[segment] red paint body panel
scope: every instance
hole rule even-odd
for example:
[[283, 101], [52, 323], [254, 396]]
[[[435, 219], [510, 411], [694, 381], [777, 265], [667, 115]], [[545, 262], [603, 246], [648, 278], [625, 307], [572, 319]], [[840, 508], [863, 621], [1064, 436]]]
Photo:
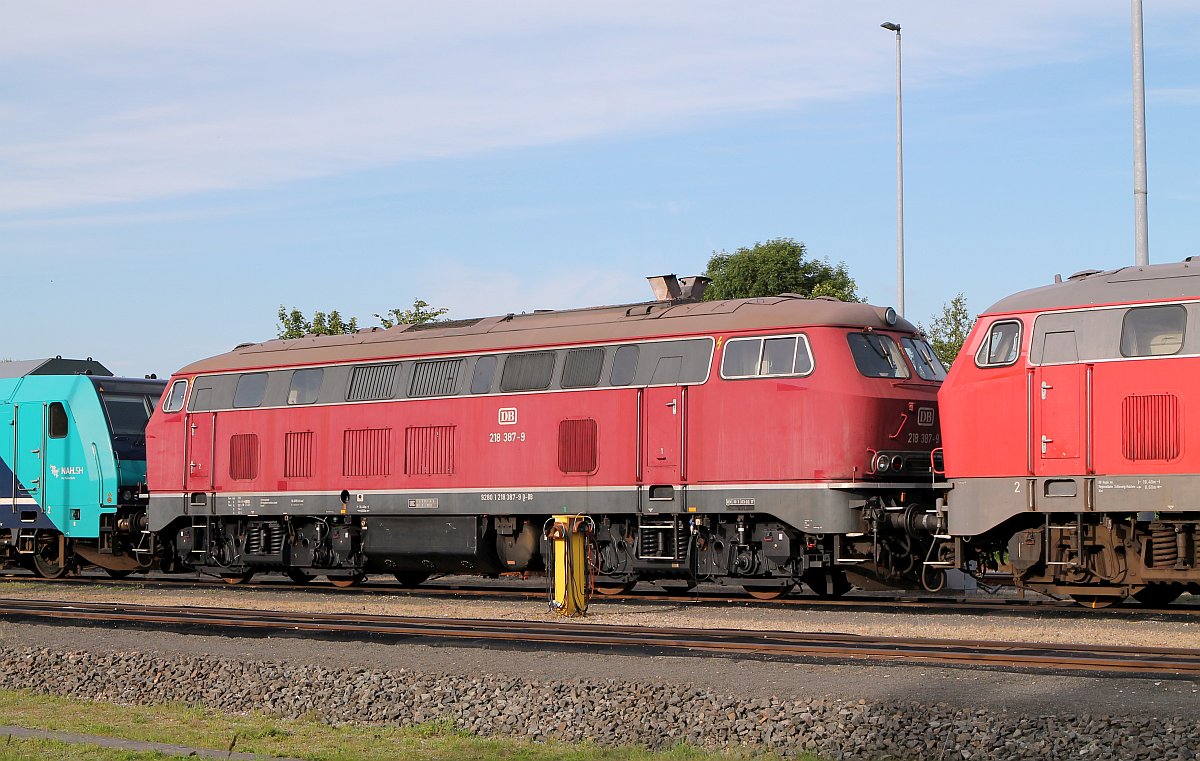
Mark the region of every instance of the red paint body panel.
[[[936, 426], [936, 382], [867, 378], [856, 369], [845, 336], [855, 328], [791, 325], [735, 335], [807, 334], [816, 364], [810, 376], [727, 380], [720, 378], [721, 348], [715, 349], [708, 381], [697, 385], [636, 388], [606, 388], [522, 394], [504, 394], [194, 413], [156, 413], [148, 426], [149, 484], [153, 492], [203, 491], [216, 493], [471, 488], [523, 488], [700, 483], [840, 481], [867, 477], [873, 450], [928, 451], [941, 443]], [[453, 426], [453, 473], [406, 474], [405, 429], [425, 426]], [[597, 423], [598, 453], [595, 473], [565, 474], [558, 467], [559, 422], [572, 418], [593, 418]], [[390, 429], [386, 474], [344, 476], [343, 437], [348, 429]], [[286, 434], [313, 431], [313, 475], [305, 478], [284, 478]], [[230, 436], [249, 433], [258, 435], [260, 462], [255, 479], [230, 478]], [[500, 409], [516, 409], [516, 424], [501, 424]], [[732, 334], [710, 334], [720, 347]], [[917, 408], [926, 408], [927, 421], [918, 425]]]

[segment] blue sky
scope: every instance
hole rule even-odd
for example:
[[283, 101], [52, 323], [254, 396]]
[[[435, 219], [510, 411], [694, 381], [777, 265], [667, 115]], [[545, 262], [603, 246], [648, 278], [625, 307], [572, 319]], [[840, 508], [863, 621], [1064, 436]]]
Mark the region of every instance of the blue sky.
[[[631, 2], [363, 2], [336, 5], [312, 2], [101, 3], [5, 2], [0, 38], [0, 259], [9, 327], [0, 341], [0, 358], [93, 355], [121, 374], [168, 373], [195, 359], [274, 336], [277, 305], [341, 310], [362, 320], [420, 297], [460, 317], [647, 299], [646, 274], [702, 272], [711, 253], [781, 236], [803, 240], [813, 255], [845, 263], [873, 304], [895, 303], [894, 37], [878, 23], [898, 21], [904, 34], [907, 317], [924, 322], [959, 290], [976, 312], [1005, 295], [1086, 268], [1133, 263], [1130, 5], [1125, 0], [981, 3]], [[1200, 7], [1191, 0], [1148, 0], [1145, 11], [1151, 262], [1200, 255]]]

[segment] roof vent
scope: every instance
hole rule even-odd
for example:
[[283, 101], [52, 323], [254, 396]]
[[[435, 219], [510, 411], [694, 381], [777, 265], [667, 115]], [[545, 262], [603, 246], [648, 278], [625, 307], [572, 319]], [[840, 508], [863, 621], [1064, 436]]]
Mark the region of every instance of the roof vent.
[[678, 301], [682, 296], [680, 284], [678, 278], [673, 274], [667, 274], [665, 275], [646, 277], [650, 284], [656, 301]]
[[702, 301], [704, 293], [707, 286], [712, 280], [708, 277], [700, 275], [679, 278], [679, 283], [682, 300]]
[[1093, 275], [1100, 274], [1101, 270], [1089, 269], [1077, 272], [1071, 275], [1066, 279], [1071, 280], [1079, 280], [1084, 279]]

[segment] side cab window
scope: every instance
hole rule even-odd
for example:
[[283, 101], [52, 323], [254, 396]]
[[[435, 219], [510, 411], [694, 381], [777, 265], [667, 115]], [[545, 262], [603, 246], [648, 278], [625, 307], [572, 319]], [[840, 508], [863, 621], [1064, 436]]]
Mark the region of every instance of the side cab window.
[[1022, 327], [1021, 322], [1017, 320], [999, 320], [991, 324], [987, 330], [984, 340], [976, 354], [975, 359], [976, 365], [981, 368], [1007, 366], [1014, 364], [1020, 354]]
[[184, 405], [188, 383], [187, 379], [180, 379], [175, 381], [170, 385], [169, 390], [165, 396], [162, 409], [167, 413], [172, 413], [180, 411]]

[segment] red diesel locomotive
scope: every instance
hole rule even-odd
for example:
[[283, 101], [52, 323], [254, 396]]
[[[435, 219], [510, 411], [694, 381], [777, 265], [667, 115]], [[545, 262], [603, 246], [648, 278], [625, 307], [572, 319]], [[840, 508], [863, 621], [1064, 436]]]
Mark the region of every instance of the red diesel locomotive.
[[953, 563], [1010, 564], [1017, 585], [1072, 597], [1083, 604], [1101, 608], [1130, 596], [1150, 605], [1167, 604], [1200, 581], [1197, 528], [1200, 523], [1200, 451], [1192, 452], [1189, 431], [1200, 431], [1200, 409], [1194, 396], [1200, 359], [1200, 262], [1187, 262], [1077, 273], [1065, 281], [1019, 293], [996, 303], [981, 316], [939, 393], [947, 475], [953, 486], [943, 507], [957, 552]]
[[148, 527], [159, 539], [165, 567], [196, 569], [236, 581], [258, 571], [280, 571], [300, 580], [323, 574], [339, 584], [355, 583], [368, 573], [390, 573], [412, 585], [437, 572], [496, 574], [542, 567], [544, 522], [552, 514], [577, 513], [594, 517], [598, 589], [614, 592], [640, 579], [712, 580], [743, 585], [759, 596], [782, 594], [803, 581], [822, 594], [841, 594], [853, 580], [939, 587], [933, 451], [941, 445], [935, 392], [946, 373], [918, 331], [889, 308], [794, 296], [701, 302], [704, 278], [652, 278], [659, 300], [631, 305], [510, 315], [244, 345], [176, 372], [147, 430], [149, 499]]

